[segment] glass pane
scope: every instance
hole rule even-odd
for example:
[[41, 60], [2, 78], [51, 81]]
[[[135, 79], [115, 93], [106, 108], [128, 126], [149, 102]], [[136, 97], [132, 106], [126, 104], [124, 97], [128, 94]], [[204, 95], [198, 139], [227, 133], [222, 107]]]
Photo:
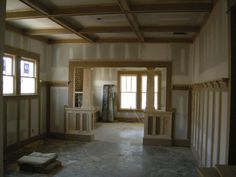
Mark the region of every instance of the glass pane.
[[13, 94], [14, 88], [14, 80], [13, 76], [3, 76], [3, 94]]
[[121, 93], [121, 109], [136, 109], [136, 93]]
[[13, 59], [10, 57], [8, 57], [4, 56], [3, 59], [3, 74], [6, 75], [13, 75], [12, 71]]
[[126, 90], [126, 76], [121, 76], [121, 92], [125, 92]]
[[146, 108], [146, 93], [142, 93], [142, 105], [141, 103], [142, 109], [144, 109]]
[[131, 77], [132, 76], [126, 76], [126, 90], [127, 92], [131, 92], [132, 89], [130, 88], [132, 88]]
[[137, 88], [137, 77], [135, 76], [133, 76], [131, 77], [132, 81], [132, 86], [131, 90], [132, 92], [136, 92]]
[[158, 92], [156, 92], [154, 98], [154, 105], [155, 109], [158, 109]]
[[142, 92], [146, 92], [147, 90], [147, 76], [142, 76]]
[[158, 76], [155, 76], [154, 79], [154, 91], [157, 92], [158, 92], [158, 78], [159, 80]]
[[21, 93], [34, 93], [36, 92], [35, 87], [35, 78], [27, 78], [21, 77]]
[[21, 76], [32, 77], [34, 77], [35, 73], [34, 75], [35, 72], [34, 71], [34, 62], [27, 61], [23, 60], [21, 60]]

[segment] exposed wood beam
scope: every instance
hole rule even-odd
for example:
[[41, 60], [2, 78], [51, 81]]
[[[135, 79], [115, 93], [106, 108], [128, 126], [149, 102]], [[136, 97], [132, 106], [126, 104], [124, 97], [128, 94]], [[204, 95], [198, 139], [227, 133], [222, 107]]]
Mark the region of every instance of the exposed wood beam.
[[[166, 12], [164, 13], [183, 12], [209, 12], [212, 10], [213, 4], [211, 3], [185, 3], [177, 4], [169, 3], [167, 4], [153, 4], [131, 5], [127, 11], [127, 13], [161, 13]], [[71, 16], [92, 15], [114, 14], [121, 14], [123, 13], [119, 6], [115, 5], [92, 5], [90, 6], [78, 6], [54, 9], [50, 9], [50, 13], [46, 14], [48, 16], [54, 17]], [[39, 13], [35, 11], [30, 10], [26, 11], [7, 12], [6, 16], [6, 20], [26, 19], [39, 18], [45, 18], [45, 14], [39, 14], [41, 13]]]
[[75, 26], [67, 22], [67, 21], [62, 18], [58, 17], [51, 17], [51, 10], [47, 8], [47, 7], [42, 4], [41, 4], [39, 0], [19, 0], [24, 3], [38, 12], [47, 17], [56, 23], [68, 30], [82, 38], [90, 42], [94, 42], [95, 40], [95, 39], [91, 37], [86, 34], [81, 34], [83, 33], [78, 32], [78, 27]]
[[[199, 32], [200, 28], [200, 26], [140, 26], [140, 30], [144, 32]], [[132, 32], [132, 29], [129, 27], [124, 26], [122, 27], [89, 27], [79, 30], [79, 32], [84, 33], [119, 33]], [[70, 34], [72, 33], [68, 30], [63, 28], [53, 28], [51, 29], [37, 29], [25, 30], [25, 34], [32, 35], [37, 35], [64, 34]]]
[[117, 0], [118, 3], [122, 11], [125, 15], [133, 30], [137, 36], [140, 41], [143, 42], [144, 42], [144, 37], [142, 33], [139, 28], [138, 23], [136, 20], [136, 19], [132, 13], [128, 13], [128, 12], [130, 9], [128, 2], [125, 0]]
[[157, 4], [150, 4], [134, 5], [130, 6], [130, 11], [133, 13], [164, 13], [183, 12], [209, 12], [212, 10], [213, 6], [213, 4], [211, 3], [192, 3], [188, 2], [190, 3], [179, 3]]
[[[192, 43], [193, 41], [193, 39], [191, 38], [145, 38], [145, 42], [148, 43]], [[138, 39], [134, 38], [102, 38], [104, 39], [99, 39], [95, 42], [98, 43], [125, 43], [123, 42], [130, 43], [140, 43], [140, 41]], [[68, 39], [64, 40], [64, 39], [62, 40], [50, 40], [49, 43], [51, 44], [68, 43], [86, 43], [88, 42], [82, 39]]]

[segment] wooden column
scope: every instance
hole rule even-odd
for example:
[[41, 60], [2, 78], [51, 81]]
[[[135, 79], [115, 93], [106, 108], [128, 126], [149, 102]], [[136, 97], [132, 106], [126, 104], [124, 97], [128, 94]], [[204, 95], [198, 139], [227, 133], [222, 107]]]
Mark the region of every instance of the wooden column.
[[236, 165], [236, 98], [235, 100], [236, 94], [236, 69], [235, 71], [236, 63], [236, 50], [235, 52], [236, 44], [236, 8], [235, 6], [231, 9], [230, 16], [230, 21], [231, 27], [230, 25], [231, 32], [231, 36], [229, 36], [229, 39], [231, 39], [231, 56], [229, 60], [229, 66], [230, 90], [229, 99], [230, 101], [230, 124], [229, 143], [229, 154], [228, 163], [231, 165]]
[[82, 108], [92, 108], [94, 107], [93, 100], [93, 94], [92, 77], [92, 69], [90, 68], [84, 68], [83, 75], [83, 93]]
[[155, 72], [155, 68], [148, 68], [147, 73], [147, 88], [146, 103], [146, 112], [149, 112], [155, 110], [154, 103], [154, 80]]
[[[6, 40], [0, 40], [0, 75], [0, 176], [3, 176], [4, 170], [3, 165], [3, 145], [4, 143], [3, 138], [4, 140], [3, 133], [3, 128], [4, 130], [3, 123], [3, 104], [2, 87], [2, 69], [3, 59], [2, 61], [4, 50], [4, 41]], [[1, 0], [0, 3], [0, 27], [0, 39], [5, 39], [4, 33], [5, 31], [5, 22], [6, 4], [6, 0]]]

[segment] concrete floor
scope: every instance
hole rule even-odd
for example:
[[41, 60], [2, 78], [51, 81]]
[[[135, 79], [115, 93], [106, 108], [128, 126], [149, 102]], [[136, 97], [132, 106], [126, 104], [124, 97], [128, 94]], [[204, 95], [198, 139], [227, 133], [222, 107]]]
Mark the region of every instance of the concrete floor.
[[64, 167], [48, 175], [28, 173], [19, 171], [15, 162], [9, 165], [7, 170], [6, 177], [49, 177], [53, 176], [58, 177], [132, 177], [197, 177], [196, 169], [196, 165], [192, 155], [190, 149], [186, 148], [166, 147], [144, 146], [142, 144], [143, 128], [142, 124], [128, 123], [107, 123], [103, 124], [98, 124], [98, 129], [95, 131], [96, 135], [96, 140], [90, 143], [85, 143], [74, 141], [65, 141], [48, 139], [36, 146], [36, 151], [47, 152], [55, 152], [59, 154], [59, 159], [62, 163]]

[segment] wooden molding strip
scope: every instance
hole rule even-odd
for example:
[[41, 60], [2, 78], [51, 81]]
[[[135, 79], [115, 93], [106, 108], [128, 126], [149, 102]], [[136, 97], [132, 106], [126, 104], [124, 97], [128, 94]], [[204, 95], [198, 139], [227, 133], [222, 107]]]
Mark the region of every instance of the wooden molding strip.
[[[199, 32], [200, 30], [200, 26], [193, 26], [189, 25], [191, 26], [140, 26], [140, 30], [144, 32]], [[110, 26], [112, 27], [89, 27], [78, 30], [82, 33], [119, 33], [123, 32], [127, 33], [128, 32], [132, 32], [132, 30], [131, 28], [127, 26], [118, 27], [114, 27]], [[58, 34], [72, 34], [71, 31], [68, 30], [63, 28], [52, 28], [50, 29], [34, 29], [24, 30], [24, 34], [31, 35], [39, 35]]]
[[198, 89], [227, 89], [229, 85], [229, 78], [222, 78], [222, 79], [211, 81], [200, 83], [192, 84], [192, 86], [191, 86], [193, 90]]
[[55, 87], [68, 87], [68, 81], [41, 81], [40, 84], [44, 86]]
[[[123, 13], [119, 6], [115, 5], [89, 5], [91, 6], [85, 5], [87, 6], [81, 6], [65, 7], [54, 9], [50, 9], [50, 14], [47, 14], [47, 16], [44, 14], [37, 12], [39, 10], [33, 11], [31, 10], [25, 11], [7, 12], [6, 16], [6, 20], [28, 19], [38, 18], [53, 17], [71, 16], [92, 15], [113, 14], [121, 14]], [[211, 3], [180, 3], [176, 4], [172, 3], [167, 3], [165, 4], [153, 4], [131, 5], [129, 11], [128, 9], [127, 13], [163, 13], [184, 12], [209, 12], [212, 10], [213, 4]], [[27, 1], [25, 0], [21, 0], [25, 2]], [[39, 11], [42, 12], [44, 11]]]
[[178, 84], [174, 84], [172, 87], [172, 90], [191, 90], [191, 86], [189, 85]]
[[[145, 38], [145, 43], [192, 43], [193, 41], [193, 39], [191, 38]], [[123, 42], [130, 43], [140, 43], [140, 41], [138, 39], [134, 38], [104, 38], [102, 39], [98, 39], [97, 38], [96, 43], [125, 43]], [[70, 43], [88, 43], [88, 42], [82, 39], [64, 39], [60, 40], [61, 39], [57, 40], [50, 40], [49, 43], [52, 44]]]

